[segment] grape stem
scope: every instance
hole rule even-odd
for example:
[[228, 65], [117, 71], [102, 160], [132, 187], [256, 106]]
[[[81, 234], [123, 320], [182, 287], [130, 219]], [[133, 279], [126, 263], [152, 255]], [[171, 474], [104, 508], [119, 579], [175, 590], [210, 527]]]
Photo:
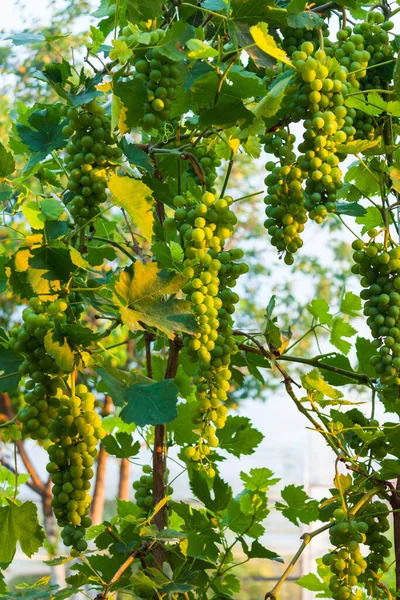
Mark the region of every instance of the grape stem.
[[303, 534], [300, 539], [303, 540], [299, 548], [295, 554], [282, 575], [278, 581], [272, 589], [264, 595], [264, 600], [276, 600], [279, 591], [285, 581], [286, 580], [304, 551], [313, 538], [325, 531], [331, 528], [334, 524], [334, 521], [326, 524], [318, 529], [312, 532]]

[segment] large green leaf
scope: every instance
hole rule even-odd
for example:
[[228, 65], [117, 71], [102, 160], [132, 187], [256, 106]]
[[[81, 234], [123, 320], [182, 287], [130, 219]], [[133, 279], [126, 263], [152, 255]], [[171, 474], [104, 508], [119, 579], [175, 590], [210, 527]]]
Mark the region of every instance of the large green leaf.
[[106, 451], [110, 454], [119, 458], [130, 458], [137, 455], [140, 450], [140, 442], [136, 441], [134, 442], [131, 434], [124, 432], [118, 432], [115, 436], [109, 435], [103, 438], [102, 443]]
[[17, 387], [21, 377], [18, 369], [23, 359], [23, 357], [10, 348], [6, 348], [0, 345], [0, 392], [13, 392]]
[[28, 500], [21, 505], [14, 504], [12, 501], [6, 506], [0, 508], [0, 533], [2, 541], [0, 545], [0, 563], [10, 563], [15, 555], [17, 544], [18, 542], [23, 553], [30, 557], [40, 548], [45, 539], [45, 534], [38, 520], [38, 510], [36, 504]]
[[173, 421], [177, 415], [176, 407], [178, 399], [178, 388], [172, 379], [162, 380], [162, 381], [145, 384], [135, 384], [128, 387], [126, 396], [127, 400], [127, 404], [122, 410], [120, 415], [123, 420], [128, 423], [134, 423], [141, 427], [148, 425], [155, 425]]
[[219, 440], [219, 444], [220, 448], [237, 457], [251, 454], [260, 443], [264, 437], [261, 432], [260, 432], [251, 425], [250, 418], [239, 416], [229, 416], [223, 429], [217, 430], [217, 436]]
[[291, 521], [294, 525], [298, 526], [299, 522], [307, 524], [317, 520], [319, 515], [318, 501], [309, 498], [302, 486], [296, 486], [292, 484], [287, 486], [282, 490], [281, 495], [286, 504], [279, 502], [276, 503], [276, 508], [282, 511], [282, 514]]
[[114, 284], [114, 298], [119, 307], [122, 321], [132, 330], [143, 329], [143, 323], [162, 331], [172, 339], [175, 331], [181, 331], [193, 334], [197, 329], [197, 324], [191, 313], [191, 304], [187, 301], [171, 298], [165, 300], [165, 296], [175, 294], [180, 291], [186, 280], [183, 276], [158, 270], [157, 264], [153, 262], [143, 263], [136, 261], [133, 266], [133, 273], [131, 268], [124, 270]]
[[47, 107], [33, 112], [28, 118], [29, 126], [19, 123], [16, 126], [22, 141], [31, 150], [35, 152], [44, 152], [48, 154], [53, 150], [61, 148], [65, 145], [65, 141], [61, 132], [63, 127], [66, 123], [66, 119], [60, 122], [61, 116], [59, 110], [54, 107]]
[[15, 168], [15, 162], [12, 154], [6, 150], [2, 143], [0, 143], [0, 179], [7, 177], [14, 172]]

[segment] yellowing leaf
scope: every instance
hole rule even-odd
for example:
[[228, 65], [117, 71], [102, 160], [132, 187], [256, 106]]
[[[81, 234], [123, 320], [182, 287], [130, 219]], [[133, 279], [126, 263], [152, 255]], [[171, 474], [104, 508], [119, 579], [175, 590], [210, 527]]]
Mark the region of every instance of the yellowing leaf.
[[251, 35], [256, 45], [264, 52], [279, 61], [291, 65], [291, 63], [285, 51], [278, 47], [274, 39], [268, 32], [268, 25], [262, 22], [251, 27], [250, 30]]
[[154, 217], [151, 211], [154, 201], [150, 188], [141, 181], [126, 176], [121, 178], [114, 173], [109, 182], [109, 188], [113, 195], [112, 202], [122, 208], [127, 212], [141, 231], [144, 237], [147, 241], [151, 241], [153, 230]]
[[165, 300], [165, 296], [178, 293], [187, 280], [183, 276], [164, 271], [160, 272], [156, 263], [143, 263], [136, 261], [133, 267], [133, 273], [131, 267], [122, 272], [119, 278], [114, 285], [114, 300], [119, 306], [122, 321], [133, 331], [143, 328], [143, 322], [162, 331], [172, 339], [175, 331], [181, 331], [193, 334], [197, 329], [197, 324], [191, 312], [191, 305], [188, 301], [171, 298]]
[[68, 344], [64, 341], [62, 345], [58, 342], [53, 339], [53, 333], [50, 329], [46, 335], [44, 340], [44, 344], [46, 352], [54, 359], [56, 363], [63, 371], [68, 372], [72, 372], [74, 365], [74, 355]]
[[29, 259], [32, 255], [29, 249], [25, 249], [17, 252], [15, 256], [15, 265], [16, 271], [20, 272], [24, 272], [28, 270], [29, 268]]
[[109, 92], [112, 88], [111, 82], [104, 82], [95, 86], [97, 90], [101, 91], [104, 93], [105, 93]]
[[120, 113], [118, 121], [118, 128], [121, 135], [125, 135], [124, 134], [129, 132], [131, 130], [130, 129], [127, 125], [127, 114], [128, 110], [127, 109], [124, 105], [121, 105]]
[[240, 140], [238, 139], [230, 139], [228, 142], [228, 144], [230, 148], [233, 152], [235, 154], [237, 153], [240, 145]]
[[112, 42], [113, 47], [109, 53], [109, 57], [113, 60], [118, 60], [119, 64], [124, 64], [130, 59], [134, 52], [128, 47], [127, 43], [123, 40], [113, 39]]

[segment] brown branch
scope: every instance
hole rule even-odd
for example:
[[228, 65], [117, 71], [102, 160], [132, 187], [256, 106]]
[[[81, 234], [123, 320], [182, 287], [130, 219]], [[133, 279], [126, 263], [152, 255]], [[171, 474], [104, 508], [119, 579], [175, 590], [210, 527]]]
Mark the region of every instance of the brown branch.
[[105, 589], [100, 594], [96, 596], [95, 600], [104, 600], [108, 597], [108, 593], [110, 589], [121, 577], [124, 573], [141, 553], [146, 552], [149, 546], [149, 542], [144, 541], [139, 548], [135, 549], [117, 571], [112, 578], [108, 584], [106, 584]]
[[[156, 506], [165, 496], [166, 451], [165, 446], [166, 428], [165, 424], [160, 424], [155, 426], [155, 433], [153, 457], [153, 502]], [[165, 376], [165, 379], [170, 379], [175, 377], [177, 372], [179, 361], [179, 353], [183, 345], [181, 337], [177, 336], [170, 343], [170, 348]], [[166, 522], [166, 508], [164, 505], [157, 513], [154, 518], [154, 522], [160, 531], [165, 528]], [[164, 560], [164, 552], [162, 546], [154, 549], [154, 558], [157, 565], [161, 570]]]
[[400, 590], [400, 512], [396, 512], [400, 507], [400, 495], [398, 491], [400, 488], [400, 476], [396, 483], [396, 489], [393, 489], [391, 493], [390, 502], [394, 512], [393, 513], [394, 541], [395, 563], [396, 585], [396, 590]]

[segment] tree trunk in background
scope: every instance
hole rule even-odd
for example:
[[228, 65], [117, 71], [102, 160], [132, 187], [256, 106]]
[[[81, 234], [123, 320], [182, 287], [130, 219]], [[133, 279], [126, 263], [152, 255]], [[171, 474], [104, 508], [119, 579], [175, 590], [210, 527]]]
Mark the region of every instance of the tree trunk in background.
[[118, 494], [118, 498], [122, 500], [128, 501], [130, 496], [130, 464], [128, 459], [122, 459], [120, 465], [120, 472]]

